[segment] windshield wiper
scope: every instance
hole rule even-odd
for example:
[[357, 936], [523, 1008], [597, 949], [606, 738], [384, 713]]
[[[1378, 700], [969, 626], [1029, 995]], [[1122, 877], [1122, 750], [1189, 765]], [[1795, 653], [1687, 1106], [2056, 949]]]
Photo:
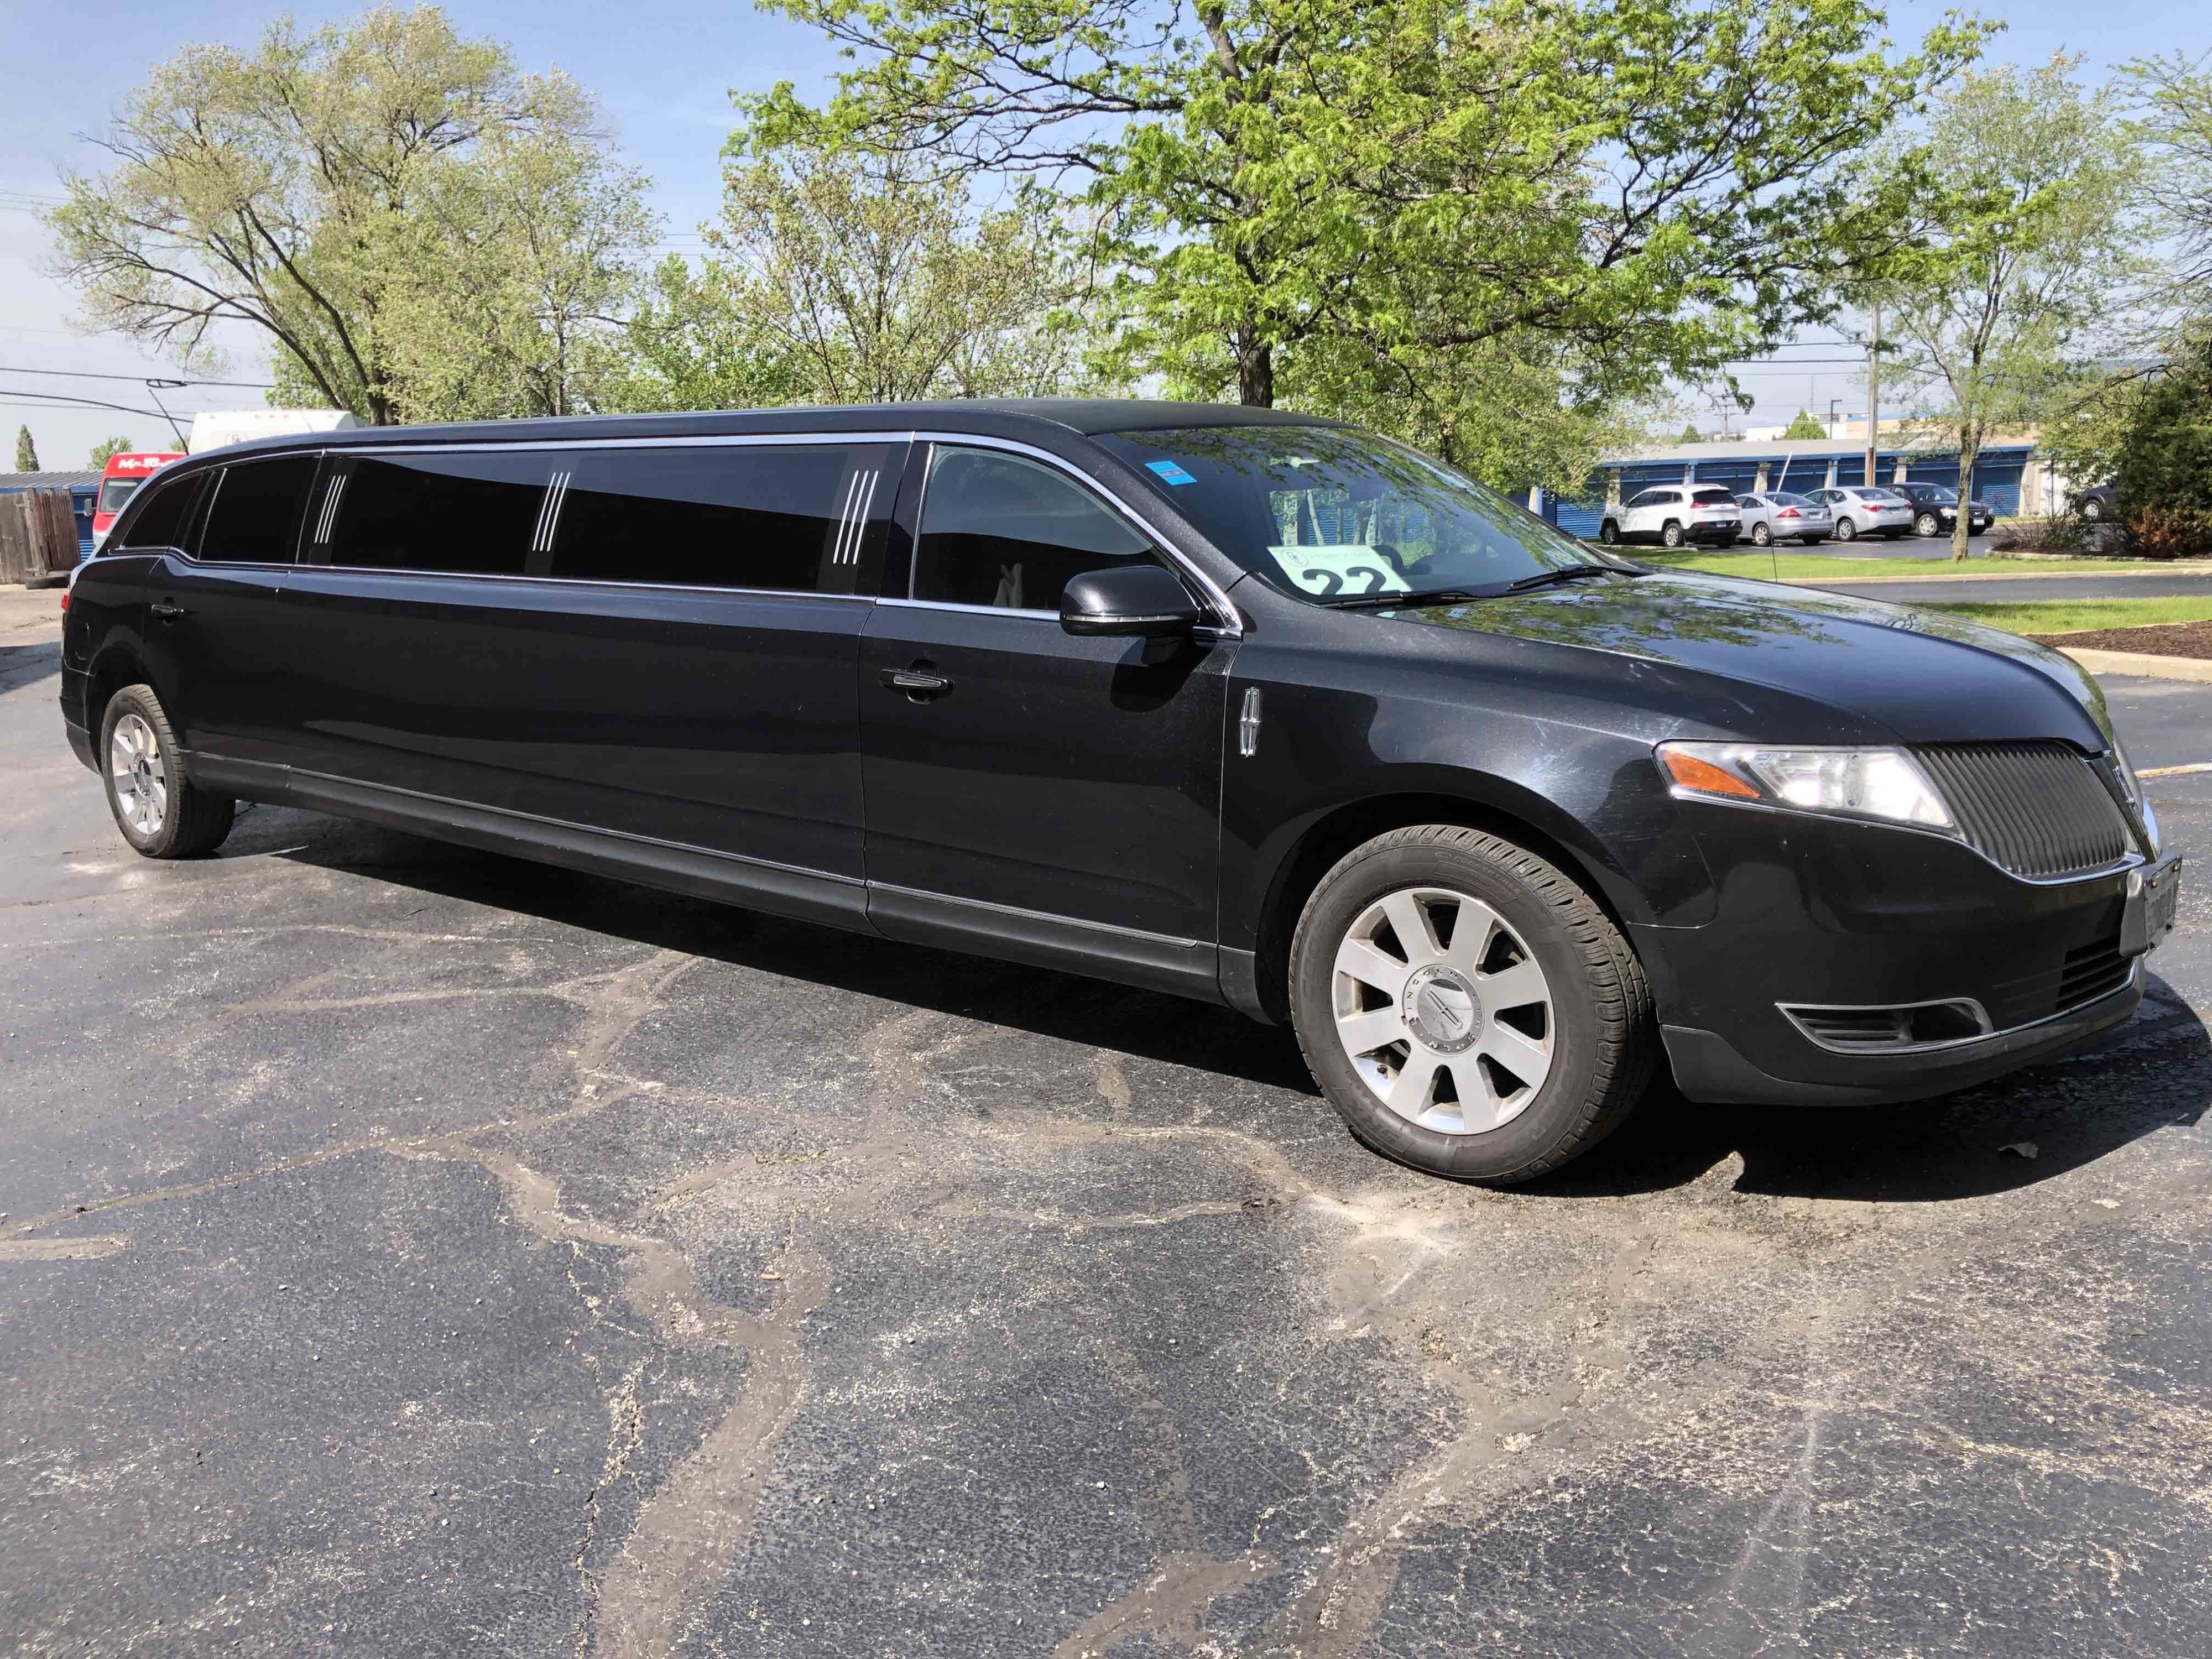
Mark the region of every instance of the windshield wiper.
[[1483, 589], [1449, 588], [1419, 591], [1384, 591], [1325, 599], [1319, 602], [1332, 608], [1397, 608], [1440, 603], [1462, 602], [1494, 597], [1504, 590], [1495, 588]]
[[1593, 562], [1585, 562], [1554, 568], [1538, 572], [1508, 583], [1501, 592], [1507, 596], [1557, 583], [1596, 574], [1634, 575], [1644, 573], [1631, 568]]

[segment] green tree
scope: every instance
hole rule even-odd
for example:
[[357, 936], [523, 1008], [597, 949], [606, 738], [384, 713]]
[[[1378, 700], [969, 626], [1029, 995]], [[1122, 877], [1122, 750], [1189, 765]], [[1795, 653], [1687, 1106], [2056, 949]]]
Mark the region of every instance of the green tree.
[[977, 212], [957, 180], [922, 179], [909, 161], [789, 143], [763, 153], [750, 149], [740, 137], [728, 153], [723, 212], [708, 238], [716, 255], [702, 280], [719, 292], [747, 361], [777, 366], [793, 379], [792, 395], [810, 401], [857, 403], [947, 396], [1036, 395], [1081, 389], [1085, 333], [1072, 309], [1085, 295], [1085, 272], [1063, 250], [1057, 204], [1036, 191], [1018, 191], [1006, 205]]
[[2144, 191], [2160, 213], [2175, 240], [2178, 284], [2185, 301], [2200, 313], [2212, 308], [2212, 59], [2192, 60], [2177, 53], [2132, 61], [2121, 67], [2129, 88], [2142, 105], [2142, 137], [2156, 153], [2156, 164], [2147, 172]]
[[20, 426], [15, 446], [15, 470], [18, 472], [34, 472], [40, 470], [35, 446], [27, 423]]
[[1786, 428], [1783, 435], [1787, 440], [1823, 439], [1829, 435], [1821, 423], [1805, 409], [1801, 408]]
[[1698, 444], [1705, 441], [1704, 435], [1692, 422], [1686, 425], [1676, 441], [1683, 445]]
[[1838, 207], [1838, 169], [1975, 51], [1978, 30], [1947, 22], [1913, 55], [1893, 60], [1878, 40], [1882, 15], [1858, 0], [1491, 0], [1380, 6], [1348, 0], [1205, 0], [1190, 14], [1162, 0], [771, 0], [852, 50], [860, 60], [821, 112], [801, 106], [787, 85], [749, 106], [757, 131], [771, 143], [799, 132], [954, 170], [1080, 179], [1120, 277], [1113, 295], [1121, 362], [1179, 390], [1267, 405], [1293, 383], [1304, 405], [1326, 408], [1395, 379], [1408, 403], [1449, 405], [1456, 382], [1501, 343], [1519, 363], [1553, 358], [1565, 396], [1585, 403], [1655, 390], [1670, 373], [1698, 378], [1824, 307], [1820, 290], [1850, 245], [1881, 245], [1894, 205]]
[[117, 435], [105, 440], [94, 446], [90, 453], [88, 464], [89, 470], [99, 471], [104, 468], [108, 459], [115, 454], [133, 451], [136, 447], [132, 440], [126, 435]]
[[2146, 383], [2117, 447], [2116, 480], [2122, 518], [2144, 541], [2160, 544], [2159, 551], [2198, 552], [2212, 543], [2212, 331], [2200, 331], [2177, 351], [2166, 373]]
[[672, 253], [651, 272], [626, 323], [619, 368], [603, 392], [607, 407], [634, 411], [694, 410], [781, 405], [804, 400], [807, 387], [787, 349], [763, 331], [749, 305], [741, 276], [727, 262], [711, 257], [696, 264]]
[[525, 76], [503, 45], [463, 39], [434, 7], [404, 12], [383, 7], [303, 35], [288, 19], [271, 25], [252, 53], [217, 46], [187, 46], [126, 98], [103, 143], [113, 161], [103, 173], [65, 177], [66, 203], [49, 215], [58, 271], [82, 291], [84, 316], [194, 365], [215, 361], [211, 332], [219, 324], [242, 323], [271, 339], [282, 398], [337, 405], [375, 423], [447, 409], [567, 408], [576, 401], [565, 379], [630, 256], [647, 240], [637, 179], [604, 156], [592, 100], [563, 76]]
[[[1992, 434], [2024, 428], [2080, 395], [2094, 372], [2083, 364], [2107, 319], [2124, 312], [2149, 271], [2137, 211], [2144, 161], [2114, 88], [2086, 94], [2071, 80], [2075, 60], [2060, 58], [2034, 71], [2005, 67], [1969, 76], [1936, 105], [1925, 133], [1903, 136], [1875, 159], [1882, 170], [1922, 167], [1942, 191], [1912, 246], [1869, 263], [1877, 276], [1863, 293], [1883, 306], [1886, 349], [1918, 393], [1936, 399], [1936, 411], [1912, 424], [1916, 439], [1958, 449], [1962, 495], [1970, 492], [1978, 454]], [[1966, 557], [1967, 524], [1963, 514], [1954, 533], [1953, 557]]]

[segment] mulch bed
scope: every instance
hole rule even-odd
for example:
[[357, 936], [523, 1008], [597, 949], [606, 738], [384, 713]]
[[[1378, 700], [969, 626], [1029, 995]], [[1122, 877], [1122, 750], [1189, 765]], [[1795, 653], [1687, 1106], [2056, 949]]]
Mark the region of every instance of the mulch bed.
[[2082, 648], [2136, 652], [2212, 660], [2212, 620], [2189, 623], [2031, 635], [2039, 641], [2066, 649]]

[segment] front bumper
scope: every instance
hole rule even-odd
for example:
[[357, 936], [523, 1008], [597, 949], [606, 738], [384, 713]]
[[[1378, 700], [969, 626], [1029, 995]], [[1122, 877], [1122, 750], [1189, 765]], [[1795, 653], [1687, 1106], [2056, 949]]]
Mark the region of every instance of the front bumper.
[[[1663, 959], [1662, 1018], [1679, 1086], [1693, 1101], [1866, 1103], [1918, 1098], [1972, 1085], [2068, 1048], [2126, 1018], [2141, 998], [2145, 968], [2119, 957], [2129, 870], [2047, 884], [2019, 879], [1949, 837], [1806, 814], [1686, 803], [1694, 836], [1717, 888], [1714, 919], [1699, 927], [1635, 927], [1638, 945]], [[1817, 1043], [1784, 1008], [1870, 1008], [1970, 999], [1986, 1012], [1990, 1035], [1930, 1049], [1843, 1051]]]

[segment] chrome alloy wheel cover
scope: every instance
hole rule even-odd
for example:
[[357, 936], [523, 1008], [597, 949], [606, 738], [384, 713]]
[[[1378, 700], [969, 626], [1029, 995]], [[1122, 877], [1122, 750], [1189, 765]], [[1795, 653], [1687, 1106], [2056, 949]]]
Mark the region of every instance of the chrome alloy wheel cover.
[[1419, 1127], [1451, 1134], [1484, 1133], [1512, 1121], [1534, 1100], [1553, 1062], [1556, 1032], [1552, 992], [1533, 952], [1493, 908], [1476, 898], [1447, 889], [1423, 886], [1389, 894], [1362, 910], [1340, 940], [1333, 967], [1333, 1003], [1337, 1037], [1363, 1083], [1389, 1109]]
[[136, 713], [126, 713], [118, 720], [111, 738], [109, 764], [118, 805], [128, 825], [141, 836], [158, 835], [166, 819], [167, 796], [166, 773], [155, 734], [148, 722]]

